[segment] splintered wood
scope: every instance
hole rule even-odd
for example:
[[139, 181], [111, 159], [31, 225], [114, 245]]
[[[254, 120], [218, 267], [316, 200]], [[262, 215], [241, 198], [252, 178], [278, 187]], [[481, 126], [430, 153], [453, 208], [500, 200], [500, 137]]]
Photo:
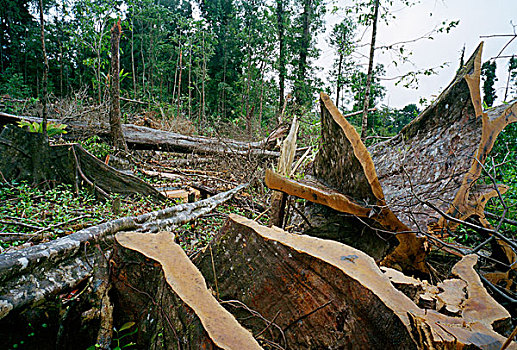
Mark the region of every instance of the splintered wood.
[[[481, 109], [480, 80], [482, 43], [451, 83], [429, 107], [392, 139], [376, 144], [368, 150], [361, 141], [357, 133], [325, 94], [321, 93], [322, 142], [312, 169], [314, 178], [295, 182], [268, 171], [265, 183], [271, 188], [327, 206], [337, 211], [372, 220], [371, 225], [397, 234], [398, 246], [385, 256], [383, 264], [405, 271], [418, 271], [426, 273], [424, 260], [429, 248], [424, 237], [414, 233], [433, 234], [455, 228], [457, 224], [446, 219], [441, 213], [463, 220], [473, 216], [479, 217], [480, 224], [490, 227], [483, 211], [488, 200], [498, 194], [494, 187], [477, 183], [483, 169], [483, 165], [499, 133], [509, 124], [517, 121], [517, 104], [500, 106], [485, 112]], [[509, 264], [517, 258], [504, 242], [497, 242], [506, 253], [506, 259]], [[504, 193], [507, 188], [503, 185], [498, 185], [499, 192]]]

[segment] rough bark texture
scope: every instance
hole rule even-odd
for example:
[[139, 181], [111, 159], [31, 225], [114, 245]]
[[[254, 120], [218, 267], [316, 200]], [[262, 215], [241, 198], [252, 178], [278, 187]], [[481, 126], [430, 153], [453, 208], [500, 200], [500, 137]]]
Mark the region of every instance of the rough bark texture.
[[113, 144], [116, 148], [127, 153], [128, 149], [125, 141], [121, 126], [120, 95], [120, 81], [119, 76], [120, 72], [119, 63], [119, 43], [122, 32], [120, 19], [113, 25], [111, 31], [111, 83], [110, 90], [111, 94], [110, 117], [110, 127]]
[[[232, 214], [230, 220], [211, 246], [213, 255], [206, 251], [193, 260], [203, 273], [210, 287], [217, 290], [222, 300], [238, 300], [276, 324], [283, 332], [289, 348], [319, 348], [428, 349], [433, 347], [442, 349], [481, 348], [498, 348], [506, 339], [493, 331], [491, 326], [497, 326], [501, 330], [508, 330], [510, 314], [492, 299], [486, 299], [478, 294], [469, 294], [459, 317], [451, 317], [434, 310], [422, 310], [408, 297], [396, 289], [369, 256], [358, 250], [336, 242], [308, 236], [290, 234], [277, 228], [266, 228], [252, 221]], [[471, 256], [460, 262], [455, 273], [466, 283], [468, 290], [484, 290], [473, 268], [477, 257]], [[231, 312], [256, 334], [264, 328], [263, 321], [257, 318], [248, 318], [249, 314], [246, 309], [229, 307]], [[283, 343], [282, 336], [277, 327], [271, 327], [270, 340]], [[413, 334], [423, 333], [426, 329], [429, 336], [419, 341]], [[420, 323], [416, 324], [412, 319], [419, 319]]]

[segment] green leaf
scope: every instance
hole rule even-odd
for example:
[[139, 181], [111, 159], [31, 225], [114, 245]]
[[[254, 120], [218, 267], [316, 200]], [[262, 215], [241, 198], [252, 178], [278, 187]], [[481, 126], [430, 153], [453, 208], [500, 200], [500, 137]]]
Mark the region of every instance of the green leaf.
[[135, 322], [126, 322], [119, 330], [119, 332], [126, 330], [130, 328], [135, 325]]

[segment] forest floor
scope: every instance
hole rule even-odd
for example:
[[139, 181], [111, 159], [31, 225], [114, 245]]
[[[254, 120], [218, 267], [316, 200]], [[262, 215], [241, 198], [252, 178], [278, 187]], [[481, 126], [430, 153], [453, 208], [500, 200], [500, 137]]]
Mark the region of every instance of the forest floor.
[[[177, 227], [175, 231], [178, 243], [190, 254], [205, 246], [219, 230], [230, 213], [237, 213], [263, 223], [268, 223], [267, 204], [270, 192], [263, 184], [264, 171], [268, 161], [250, 157], [211, 155], [213, 156], [151, 151], [131, 151], [131, 162], [121, 161], [107, 143], [96, 135], [85, 140], [78, 140], [85, 149], [104, 162], [118, 169], [136, 176], [150, 184], [166, 196], [167, 200], [161, 203], [153, 202], [150, 198], [139, 195], [123, 196], [114, 194], [111, 200], [99, 200], [90, 190], [83, 188], [76, 192], [71, 184], [45, 184], [33, 185], [26, 182], [15, 183], [0, 176], [0, 254], [23, 248], [65, 236], [82, 229], [124, 216], [135, 216], [189, 201], [195, 201], [231, 189], [242, 183], [250, 183], [247, 189], [228, 202], [221, 205], [214, 211], [196, 220]], [[51, 141], [55, 143], [64, 143], [64, 139]]]

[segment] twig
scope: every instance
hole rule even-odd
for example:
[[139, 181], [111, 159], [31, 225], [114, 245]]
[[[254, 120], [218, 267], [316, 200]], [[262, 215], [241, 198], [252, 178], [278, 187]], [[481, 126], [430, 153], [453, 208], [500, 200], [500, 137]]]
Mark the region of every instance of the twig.
[[62, 226], [70, 223], [76, 221], [86, 218], [91, 217], [91, 215], [87, 214], [88, 215], [84, 215], [77, 217], [73, 218], [64, 222], [59, 223], [49, 226], [38, 231], [33, 234], [40, 234], [46, 231]]
[[0, 224], [13, 225], [21, 226], [27, 228], [31, 229], [40, 230], [41, 228], [41, 226], [36, 226], [28, 224], [21, 222], [14, 222], [2, 220], [0, 220]]
[[506, 218], [501, 217], [492, 213], [486, 211], [484, 212], [486, 217], [497, 220], [501, 220], [505, 223], [510, 225], [517, 226], [517, 221]]
[[279, 315], [280, 315], [281, 311], [279, 310], [277, 313], [264, 329], [255, 335], [254, 337], [257, 338], [265, 332], [276, 320]]
[[120, 100], [127, 102], [129, 102], [137, 104], [147, 105], [149, 103], [145, 102], [136, 100], [123, 97], [120, 97]]
[[177, 334], [176, 330], [173, 325], [165, 311], [164, 311], [162, 306], [157, 303], [151, 295], [144, 291], [142, 291], [133, 286], [128, 282], [127, 281], [123, 281], [123, 283], [138, 293], [145, 295], [146, 295], [156, 308], [160, 310], [160, 311], [166, 320], [170, 328], [173, 332], [176, 338], [177, 342], [177, 348], [181, 350], [180, 340]]
[[296, 206], [297, 205], [292, 205], [292, 207], [302, 218], [308, 225], [311, 229], [313, 227], [308, 219]]
[[258, 221], [259, 217], [260, 218], [270, 210], [269, 208], [265, 210], [252, 220], [254, 221]]
[[423, 200], [417, 195], [413, 193], [416, 199], [422, 203], [428, 206], [444, 217], [446, 219], [463, 225], [478, 231], [485, 232], [493, 235], [509, 244], [513, 248], [517, 250], [517, 244], [506, 237], [500, 233], [492, 229], [490, 229], [456, 218], [447, 214], [433, 204], [427, 201]]
[[313, 310], [299, 317], [293, 321], [282, 330], [286, 333], [289, 329], [291, 327], [298, 322], [305, 318], [306, 318], [311, 315], [329, 305], [333, 302], [333, 299], [332, 299], [321, 305], [317, 307]]
[[494, 229], [498, 232], [508, 211], [508, 207], [507, 207], [500, 191], [498, 187], [495, 179], [486, 168], [483, 163], [476, 158], [474, 158], [482, 168], [484, 172], [488, 175], [492, 182], [496, 191], [501, 204], [502, 204], [503, 208], [503, 213], [499, 222], [496, 228]]
[[479, 245], [472, 249], [472, 253], [477, 253], [480, 249], [481, 251], [482, 247], [491, 242], [495, 237], [492, 234], [488, 239], [481, 243]]
[[272, 321], [270, 321], [263, 316], [258, 312], [250, 308], [245, 304], [242, 302], [238, 300], [230, 300], [226, 301], [221, 301], [220, 304], [228, 304], [232, 306], [237, 307], [243, 308], [249, 312], [252, 315], [259, 318], [264, 321], [266, 325], [271, 324], [277, 329], [278, 329], [283, 339], [284, 343], [284, 344], [287, 348], [287, 341], [284, 332], [281, 327]]
[[17, 188], [16, 187], [10, 184], [5, 178], [2, 172], [0, 170], [0, 177], [2, 178], [2, 182], [6, 184], [9, 188], [13, 189]]
[[517, 334], [517, 326], [516, 326], [510, 335], [502, 346], [500, 350], [504, 350], [510, 345], [514, 338]]
[[515, 299], [509, 296], [498, 287], [493, 284], [485, 278], [482, 274], [478, 273], [479, 276], [483, 282], [487, 285], [495, 292], [509, 302], [513, 304], [517, 303], [517, 299]]

